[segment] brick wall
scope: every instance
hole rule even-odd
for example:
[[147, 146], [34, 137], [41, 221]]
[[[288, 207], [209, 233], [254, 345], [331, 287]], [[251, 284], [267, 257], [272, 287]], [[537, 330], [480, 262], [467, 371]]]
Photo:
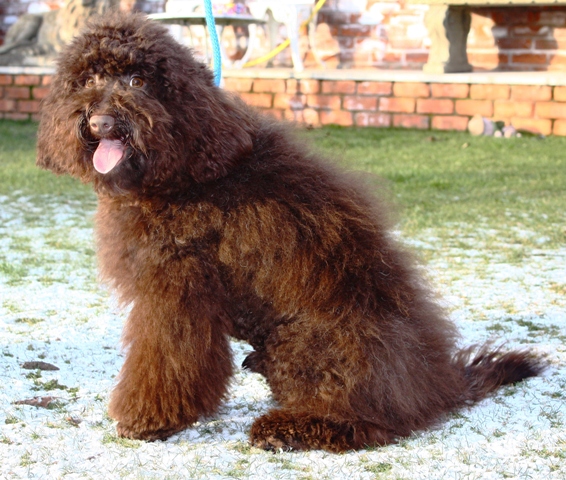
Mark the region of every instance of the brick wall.
[[566, 135], [566, 86], [532, 85], [516, 85], [481, 83], [448, 83], [432, 81], [390, 81], [304, 79], [266, 79], [240, 78], [232, 77], [225, 79], [225, 88], [239, 93], [245, 101], [279, 118], [297, 121], [315, 126], [334, 124], [345, 126], [372, 127], [400, 127], [437, 130], [466, 130], [471, 116], [478, 114], [490, 119], [503, 121], [520, 129], [542, 134]]
[[468, 40], [468, 53], [470, 63], [477, 69], [495, 69], [513, 71], [545, 71], [566, 71], [566, 7], [523, 7], [521, 8], [506, 8], [474, 9], [472, 17], [472, 26]]
[[[495, 120], [501, 120], [518, 128], [542, 134], [566, 135], [566, 83], [554, 85], [537, 84], [473, 83], [469, 81], [447, 83], [448, 79], [439, 82], [437, 75], [426, 81], [420, 81], [417, 75], [407, 78], [374, 79], [363, 79], [363, 73], [358, 72], [358, 79], [282, 78], [259, 78], [239, 76], [237, 71], [230, 71], [224, 81], [224, 88], [238, 93], [246, 102], [275, 117], [315, 126], [332, 124], [363, 127], [399, 127], [438, 130], [466, 130], [469, 119], [476, 114]], [[23, 120], [37, 120], [41, 100], [47, 93], [51, 78], [50, 72], [42, 73], [41, 69], [21, 69], [19, 73], [12, 67], [0, 67], [0, 118]]]
[[41, 101], [47, 93], [51, 79], [51, 75], [47, 74], [33, 73], [0, 73], [0, 118], [19, 120], [37, 119]]
[[[328, 0], [318, 18], [320, 24], [328, 24], [333, 38], [338, 41], [340, 52], [335, 59], [329, 59], [332, 65], [338, 64], [344, 67], [368, 67], [410, 69], [420, 69], [427, 60], [430, 40], [423, 21], [428, 6], [408, 4], [402, 1], [384, 1], [368, 0], [363, 11], [343, 11], [343, 2], [336, 0]], [[476, 70], [530, 71], [551, 70], [566, 71], [566, 6], [548, 6], [542, 7], [522, 7], [472, 8], [472, 23], [468, 41], [468, 52], [469, 60]]]

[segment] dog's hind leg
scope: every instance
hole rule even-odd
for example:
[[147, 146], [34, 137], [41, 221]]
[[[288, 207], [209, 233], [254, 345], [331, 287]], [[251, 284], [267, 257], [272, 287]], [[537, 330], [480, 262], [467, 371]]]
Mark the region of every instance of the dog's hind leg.
[[381, 428], [377, 425], [364, 421], [351, 421], [329, 417], [319, 417], [306, 413], [294, 412], [283, 408], [271, 411], [254, 422], [250, 434], [252, 445], [267, 450], [299, 451], [301, 450], [320, 449], [335, 453], [372, 446], [382, 446], [396, 441], [393, 433]]
[[357, 409], [357, 402], [360, 397], [367, 403], [371, 402], [371, 395], [361, 391], [360, 384], [367, 385], [372, 379], [372, 366], [360, 337], [361, 326], [353, 319], [349, 322], [341, 322], [333, 328], [329, 328], [327, 323], [304, 322], [305, 317], [297, 317], [296, 321], [280, 325], [267, 340], [264, 351], [252, 353], [246, 360], [244, 366], [265, 374], [275, 400], [281, 406], [254, 421], [250, 434], [251, 444], [269, 450], [299, 450], [322, 449], [332, 452], [363, 448], [367, 445], [383, 445], [395, 441], [395, 435], [380, 423], [380, 413], [367, 406]]

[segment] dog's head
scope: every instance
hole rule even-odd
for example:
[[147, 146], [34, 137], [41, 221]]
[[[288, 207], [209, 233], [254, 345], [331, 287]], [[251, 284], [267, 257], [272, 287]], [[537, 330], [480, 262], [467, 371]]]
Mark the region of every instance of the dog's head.
[[49, 94], [43, 103], [38, 136], [38, 165], [58, 173], [66, 173], [95, 184], [96, 190], [112, 194], [149, 192], [157, 188], [170, 190], [188, 181], [209, 182], [227, 174], [238, 161], [251, 152], [254, 119], [245, 107], [214, 86], [211, 72], [194, 58], [190, 50], [177, 43], [164, 27], [140, 14], [113, 13], [90, 21], [82, 33], [62, 52]]

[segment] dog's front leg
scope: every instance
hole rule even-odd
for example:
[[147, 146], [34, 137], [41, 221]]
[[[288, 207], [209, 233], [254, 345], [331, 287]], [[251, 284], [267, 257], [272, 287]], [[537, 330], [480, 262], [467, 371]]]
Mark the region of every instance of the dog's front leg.
[[112, 394], [109, 409], [110, 416], [118, 421], [117, 431], [120, 436], [148, 440], [164, 439], [194, 423], [199, 417], [214, 414], [226, 392], [229, 378], [232, 372], [232, 363], [225, 317], [222, 307], [222, 286], [214, 281], [214, 276], [199, 269], [185, 268], [179, 272], [170, 268], [167, 282], [163, 283], [163, 272], [137, 297], [125, 328], [123, 341], [126, 348], [126, 359], [119, 376], [118, 384]]

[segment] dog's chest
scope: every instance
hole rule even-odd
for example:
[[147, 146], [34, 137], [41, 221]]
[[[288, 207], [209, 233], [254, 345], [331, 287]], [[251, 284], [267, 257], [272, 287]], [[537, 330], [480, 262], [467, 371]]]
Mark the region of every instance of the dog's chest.
[[223, 214], [217, 207], [205, 202], [179, 206], [174, 204], [156, 205], [150, 202], [138, 202], [130, 204], [119, 204], [105, 201], [100, 203], [97, 218], [97, 236], [99, 248], [99, 254], [113, 258], [113, 262], [127, 268], [124, 264], [157, 263], [162, 266], [163, 262], [180, 258], [198, 250], [200, 252], [209, 248], [215, 243], [223, 223]]

